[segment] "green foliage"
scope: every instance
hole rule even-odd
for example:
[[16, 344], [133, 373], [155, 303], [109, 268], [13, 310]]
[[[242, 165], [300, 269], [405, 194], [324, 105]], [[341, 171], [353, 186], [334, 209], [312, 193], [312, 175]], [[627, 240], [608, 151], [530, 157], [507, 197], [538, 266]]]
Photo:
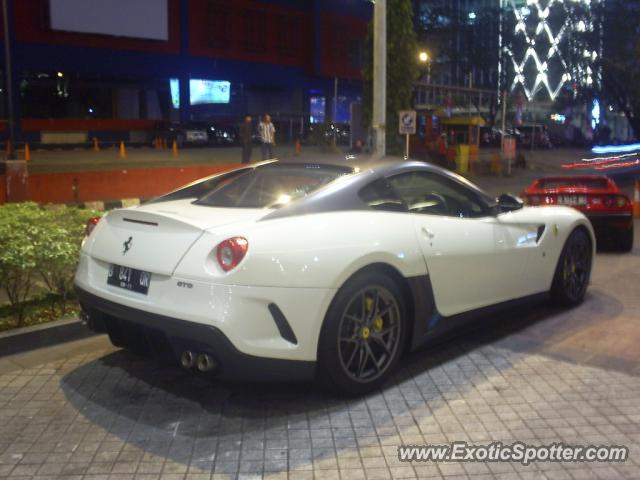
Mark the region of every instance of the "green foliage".
[[[387, 154], [397, 154], [402, 152], [402, 140], [398, 132], [398, 111], [412, 108], [413, 82], [418, 77], [417, 58], [418, 51], [413, 21], [412, 1], [408, 0], [387, 0], [387, 81], [386, 130]], [[365, 62], [363, 70], [363, 124], [370, 127], [372, 118], [373, 90], [373, 25], [370, 23], [365, 47]]]
[[88, 218], [98, 215], [97, 212], [64, 206], [48, 208], [43, 208], [34, 203], [13, 203], [0, 206], [0, 286], [6, 293], [16, 320], [17, 327], [24, 323], [26, 303], [38, 289], [53, 294], [58, 298], [62, 312], [66, 310], [66, 303], [73, 286], [73, 279], [84, 231], [84, 226]]
[[33, 240], [41, 234], [40, 224], [43, 214], [42, 210], [35, 203], [25, 203], [23, 204], [6, 204], [0, 208], [0, 286], [4, 289], [11, 304], [16, 310], [19, 325], [23, 324], [24, 310], [20, 307], [28, 299], [33, 289], [36, 269], [36, 246]]

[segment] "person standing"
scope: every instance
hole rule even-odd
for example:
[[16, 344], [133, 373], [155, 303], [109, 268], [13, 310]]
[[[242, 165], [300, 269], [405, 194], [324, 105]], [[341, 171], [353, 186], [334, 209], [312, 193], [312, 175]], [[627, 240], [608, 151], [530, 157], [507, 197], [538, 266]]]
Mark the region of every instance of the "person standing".
[[250, 115], [246, 115], [243, 122], [240, 126], [239, 130], [239, 134], [242, 152], [242, 163], [250, 163], [251, 159], [252, 151], [252, 118]]
[[271, 121], [271, 117], [266, 113], [259, 125], [259, 133], [261, 140], [261, 144], [262, 156], [263, 160], [271, 159], [274, 158], [275, 136], [276, 131], [274, 126]]

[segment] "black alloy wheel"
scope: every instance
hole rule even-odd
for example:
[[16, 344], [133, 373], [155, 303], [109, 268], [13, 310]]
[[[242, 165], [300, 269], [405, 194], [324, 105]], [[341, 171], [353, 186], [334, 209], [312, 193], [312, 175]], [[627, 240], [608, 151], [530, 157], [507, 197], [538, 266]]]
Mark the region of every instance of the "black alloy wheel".
[[583, 301], [590, 278], [591, 272], [593, 251], [590, 238], [584, 230], [580, 229], [572, 232], [566, 242], [559, 260], [554, 277], [551, 292], [553, 299], [558, 303], [567, 306], [577, 305]]
[[338, 291], [328, 312], [322, 329], [319, 347], [319, 375], [333, 390], [350, 395], [358, 395], [376, 389], [388, 378], [402, 352], [406, 333], [405, 314], [402, 292], [392, 279], [385, 275], [377, 272], [363, 272], [354, 277]]

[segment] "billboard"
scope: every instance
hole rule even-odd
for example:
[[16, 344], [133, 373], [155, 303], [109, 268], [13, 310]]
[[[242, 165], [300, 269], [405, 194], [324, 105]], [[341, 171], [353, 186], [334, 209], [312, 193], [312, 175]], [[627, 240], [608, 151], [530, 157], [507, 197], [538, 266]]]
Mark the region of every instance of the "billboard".
[[231, 86], [229, 81], [210, 80], [200, 79], [190, 79], [189, 87], [190, 89], [190, 105], [209, 104], [226, 104], [230, 102], [230, 90]]
[[168, 30], [168, 0], [49, 0], [50, 26], [52, 30], [80, 33], [96, 34], [145, 39], [167, 41], [169, 37]]

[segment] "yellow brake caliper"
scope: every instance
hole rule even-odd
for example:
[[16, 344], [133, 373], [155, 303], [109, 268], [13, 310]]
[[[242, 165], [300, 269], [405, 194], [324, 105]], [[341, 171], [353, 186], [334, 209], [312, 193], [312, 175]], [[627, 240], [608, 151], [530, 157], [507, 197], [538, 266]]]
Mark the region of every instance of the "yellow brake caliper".
[[[384, 326], [384, 322], [382, 317], [376, 317], [373, 322], [373, 328], [376, 332], [380, 332]], [[374, 308], [374, 299], [368, 296], [365, 301], [365, 305], [367, 314]], [[363, 338], [368, 338], [370, 334], [370, 329], [365, 327], [363, 330]], [[365, 334], [365, 329], [366, 331], [366, 337]]]

